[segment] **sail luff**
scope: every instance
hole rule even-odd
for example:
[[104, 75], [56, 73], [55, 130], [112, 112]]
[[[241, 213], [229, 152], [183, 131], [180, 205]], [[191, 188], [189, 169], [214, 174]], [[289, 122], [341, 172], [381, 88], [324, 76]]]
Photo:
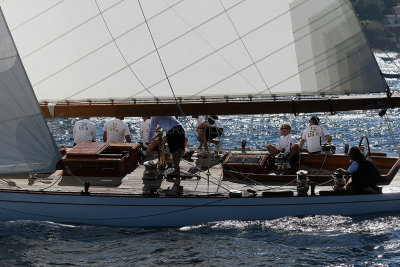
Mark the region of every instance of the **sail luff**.
[[46, 123], [20, 58], [6, 23], [1, 8], [0, 11], [0, 81], [3, 92], [0, 101], [0, 130], [2, 137], [0, 141], [0, 174], [23, 173], [37, 173], [54, 171], [57, 163], [61, 158], [60, 154], [54, 140]]

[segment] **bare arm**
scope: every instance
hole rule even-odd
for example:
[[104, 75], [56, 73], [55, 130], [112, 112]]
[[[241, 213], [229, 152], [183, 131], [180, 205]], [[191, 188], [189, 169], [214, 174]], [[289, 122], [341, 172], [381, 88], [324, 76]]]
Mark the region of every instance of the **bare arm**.
[[106, 142], [107, 140], [107, 133], [105, 130], [103, 133], [103, 142]]
[[330, 136], [329, 134], [324, 137], [326, 138], [328, 142], [331, 142], [332, 139], [331, 134]]
[[131, 139], [129, 135], [126, 135], [125, 138], [128, 143], [131, 143]]
[[95, 142], [96, 142], [96, 131], [95, 128], [92, 134], [92, 141]]

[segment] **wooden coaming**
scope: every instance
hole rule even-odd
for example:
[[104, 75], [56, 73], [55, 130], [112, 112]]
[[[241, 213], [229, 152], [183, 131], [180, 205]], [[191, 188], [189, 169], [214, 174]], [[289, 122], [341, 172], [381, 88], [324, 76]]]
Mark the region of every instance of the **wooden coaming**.
[[[265, 182], [293, 182], [296, 178], [296, 171], [299, 169], [307, 170], [312, 169], [314, 173], [309, 173], [308, 177], [312, 182], [319, 183], [326, 182], [332, 179], [333, 172], [338, 168], [348, 168], [350, 164], [349, 157], [348, 155], [340, 154], [315, 154], [301, 153], [300, 162], [300, 169], [295, 166], [291, 169], [283, 171], [276, 170], [275, 166], [271, 165], [267, 166], [264, 168], [255, 167], [250, 164], [227, 164], [228, 158], [223, 162], [223, 174], [224, 178], [229, 179], [233, 178], [243, 180]], [[381, 173], [381, 179], [380, 184], [389, 184], [397, 172], [400, 168], [400, 159], [395, 157], [387, 157], [386, 154], [381, 154], [371, 153], [371, 158], [374, 162]]]

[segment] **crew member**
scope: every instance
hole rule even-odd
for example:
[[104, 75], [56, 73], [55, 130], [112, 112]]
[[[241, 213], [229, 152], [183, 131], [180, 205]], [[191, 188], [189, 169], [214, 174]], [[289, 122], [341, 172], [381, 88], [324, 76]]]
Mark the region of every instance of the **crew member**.
[[332, 138], [325, 128], [319, 125], [320, 119], [313, 115], [309, 121], [309, 125], [304, 131], [302, 135], [302, 138], [299, 145], [299, 147], [301, 150], [305, 142], [307, 142], [307, 149], [309, 153], [320, 153], [322, 150], [322, 144], [324, 144], [326, 139], [327, 142], [331, 142]]

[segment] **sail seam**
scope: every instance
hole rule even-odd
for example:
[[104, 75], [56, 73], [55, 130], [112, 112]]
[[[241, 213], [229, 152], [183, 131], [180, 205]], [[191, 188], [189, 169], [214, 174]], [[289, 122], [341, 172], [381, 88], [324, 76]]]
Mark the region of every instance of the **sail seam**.
[[[159, 46], [158, 48], [161, 49], [167, 46], [199, 28], [207, 23], [225, 13], [221, 12], [214, 16], [185, 32], [176, 37], [169, 41]], [[79, 94], [87, 90], [104, 81], [118, 73], [124, 70], [126, 66], [117, 70], [109, 75], [87, 87], [81, 90], [75, 94], [66, 98], [67, 99]], [[214, 52], [218, 52], [223, 49], [220, 48], [209, 54], [197, 61], [184, 67], [184, 68], [168, 76], [171, 77], [184, 70], [190, 67], [214, 54]], [[134, 97], [139, 94], [140, 94], [149, 89], [167, 80], [164, 78], [140, 91], [133, 94], [124, 99], [129, 99]], [[45, 78], [39, 82], [34, 85], [35, 86], [51, 77], [64, 70], [68, 68], [81, 60], [89, 55], [81, 58], [62, 69], [51, 75]], [[128, 65], [133, 65], [148, 57], [150, 55], [157, 51], [153, 50], [137, 59]], [[128, 31], [121, 35], [115, 38], [118, 39], [124, 35], [131, 31], [138, 26], [142, 25], [144, 23], [140, 23], [142, 24], [136, 26]], [[247, 0], [243, 0], [228, 9], [231, 9], [241, 4]], [[176, 6], [185, 0], [183, 0], [171, 6], [169, 6], [168, 10]], [[237, 41], [237, 39], [234, 40], [221, 48], [224, 48], [228, 46]], [[155, 19], [156, 15], [148, 19], [150, 20]], [[168, 9], [158, 13], [157, 16], [166, 11]], [[97, 49], [100, 49], [110, 43], [108, 43], [103, 46]], [[95, 52], [94, 50], [91, 54]]]
[[58, 5], [65, 1], [66, 0], [62, 0], [52, 5], [44, 10], [36, 14], [23, 22], [16, 26], [12, 29], [10, 30], [13, 31], [14, 31], [26, 24], [38, 17], [47, 12]]
[[[67, 31], [63, 33], [55, 38], [51, 40], [45, 44], [39, 47], [27, 54], [23, 56], [22, 55], [22, 59], [26, 59], [27, 58], [44, 48], [55, 42], [63, 37], [67, 35], [86, 24], [87, 23], [99, 16], [100, 15], [96, 15], [91, 17], [79, 24]], [[109, 7], [107, 10], [109, 10], [116, 6], [125, 0], [120, 0], [120, 1]]]

